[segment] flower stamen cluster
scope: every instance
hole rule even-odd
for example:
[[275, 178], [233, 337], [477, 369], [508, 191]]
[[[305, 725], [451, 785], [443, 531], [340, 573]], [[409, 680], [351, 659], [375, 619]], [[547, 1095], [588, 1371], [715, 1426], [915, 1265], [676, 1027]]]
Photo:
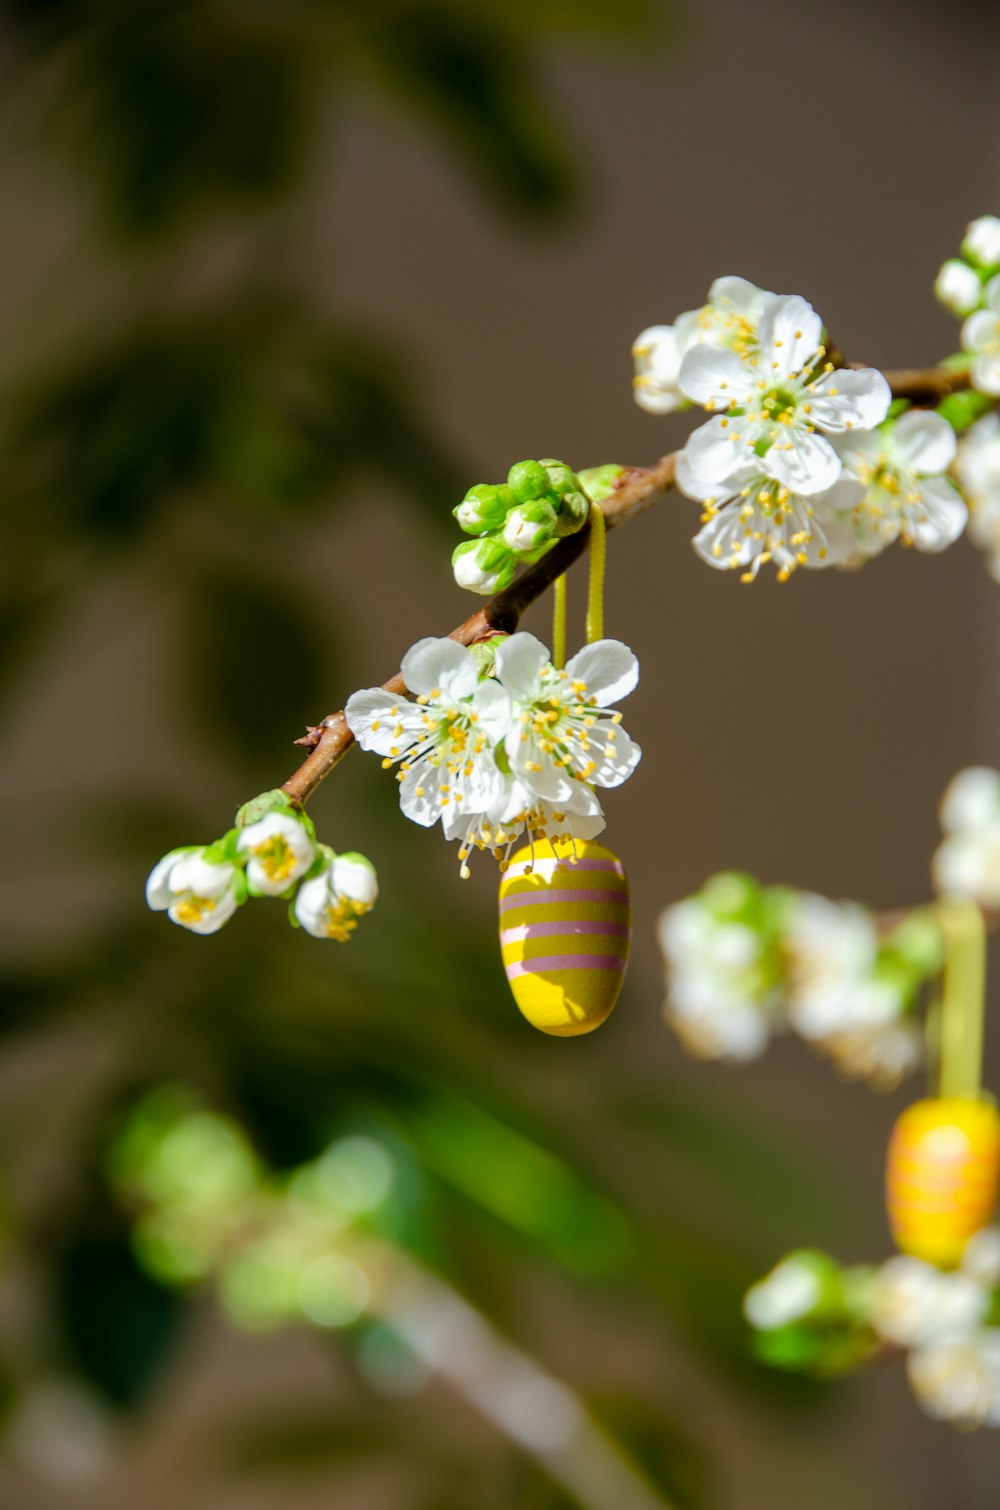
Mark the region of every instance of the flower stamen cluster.
[[553, 667], [548, 651], [533, 635], [519, 633], [470, 650], [449, 639], [425, 639], [414, 645], [402, 662], [402, 672], [414, 701], [374, 688], [352, 694], [345, 711], [349, 727], [362, 748], [381, 754], [383, 766], [398, 765], [401, 810], [412, 820], [428, 828], [440, 820], [447, 838], [459, 840], [462, 868], [473, 848], [492, 850], [503, 864], [513, 842], [525, 831], [534, 838], [590, 839], [605, 827], [596, 788], [617, 786], [631, 774], [641, 755], [609, 705], [633, 690], [639, 670], [632, 652], [615, 640], [601, 640], [582, 649], [563, 670]]

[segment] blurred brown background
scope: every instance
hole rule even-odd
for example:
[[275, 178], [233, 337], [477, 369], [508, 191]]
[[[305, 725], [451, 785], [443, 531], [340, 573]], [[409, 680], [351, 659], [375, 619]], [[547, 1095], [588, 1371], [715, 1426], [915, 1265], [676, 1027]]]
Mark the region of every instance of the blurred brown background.
[[[567, 219], [521, 226], [497, 215], [451, 153], [388, 100], [357, 89], [316, 101], [320, 143], [297, 190], [266, 216], [221, 220], [180, 251], [127, 254], [93, 228], [83, 179], [43, 146], [31, 89], [11, 90], [1, 135], [0, 364], [9, 381], [151, 304], [186, 314], [275, 274], [319, 318], [375, 332], [405, 358], [421, 411], [468, 481], [499, 477], [520, 456], [557, 455], [576, 465], [647, 462], [681, 442], [689, 422], [651, 419], [631, 403], [629, 343], [639, 330], [700, 302], [711, 279], [728, 272], [811, 299], [850, 358], [895, 367], [933, 362], [957, 345], [954, 321], [933, 303], [931, 282], [970, 217], [995, 210], [1000, 183], [997, 14], [985, 4], [690, 1], [641, 45], [581, 35], [542, 41], [544, 89], [577, 143], [584, 192]], [[785, 1223], [784, 1244], [825, 1243], [845, 1260], [879, 1259], [888, 1248], [879, 1184], [886, 1133], [909, 1091], [885, 1098], [840, 1081], [797, 1043], [779, 1043], [759, 1065], [737, 1070], [691, 1063], [664, 1027], [654, 923], [659, 910], [723, 867], [885, 906], [927, 897], [940, 791], [962, 765], [1000, 762], [996, 695], [1000, 592], [966, 541], [938, 559], [896, 549], [861, 572], [743, 585], [706, 569], [690, 550], [697, 506], [674, 495], [611, 540], [607, 628], [639, 653], [644, 674], [625, 721], [646, 752], [634, 782], [609, 800], [609, 839], [631, 869], [637, 932], [627, 994], [607, 1028], [577, 1043], [514, 1033], [503, 1052], [556, 1122], [563, 1103], [585, 1108], [582, 1155], [601, 1168], [616, 1090], [636, 1086], [738, 1132], [743, 1118], [759, 1145], [806, 1158], [831, 1195]], [[76, 583], [26, 661], [7, 705], [3, 739], [3, 942], [11, 960], [34, 959], [98, 932], [115, 909], [142, 906], [142, 878], [160, 850], [95, 863], [86, 814], [120, 798], [193, 800], [209, 833], [243, 797], [230, 764], [188, 718], [172, 593], [204, 548], [254, 556], [265, 575], [276, 564], [336, 656], [323, 704], [301, 707], [300, 725], [389, 674], [414, 638], [451, 628], [470, 608], [448, 573], [450, 495], [439, 500], [444, 529], [405, 508], [384, 478], [350, 477], [335, 508], [240, 524], [208, 515], [183, 487], [151, 550], [110, 554]], [[1000, 1460], [992, 1433], [965, 1438], [921, 1415], [898, 1368], [844, 1384], [817, 1409], [791, 1412], [720, 1373], [677, 1324], [664, 1331], [589, 1313], [551, 1274], [532, 1275], [514, 1307], [522, 1334], [553, 1371], [580, 1386], [639, 1386], [697, 1437], [711, 1464], [711, 1502], [736, 1510], [993, 1508], [1000, 1492]], [[406, 1469], [374, 1461], [331, 1482], [321, 1464], [234, 1475], [215, 1445], [244, 1416], [336, 1409], [358, 1389], [346, 1364], [318, 1357], [310, 1337], [241, 1338], [206, 1312], [140, 1412], [78, 1478], [11, 1465], [0, 1471], [0, 1501], [22, 1510], [188, 1506], [192, 1510], [404, 1507], [414, 1501]], [[9, 1040], [2, 1073], [9, 1164], [36, 1190], [62, 1191], [65, 1148], [87, 1126], [94, 1091], [124, 1052], [118, 1030], [101, 1011]], [[381, 862], [405, 850], [440, 912], [490, 935], [496, 878], [482, 861], [464, 886], [442, 840], [393, 820], [394, 784], [383, 777], [381, 817], [369, 798], [375, 775], [354, 754], [313, 804], [320, 832]], [[609, 1162], [636, 1207], [682, 1224], [704, 1201], [701, 1174], [667, 1157], [636, 1164], [619, 1147]], [[291, 772], [298, 725], [275, 725], [268, 685], [256, 686], [260, 722], [246, 730], [263, 786]], [[484, 1462], [497, 1450], [490, 1434], [440, 1389], [398, 1405], [431, 1434], [481, 1433]], [[753, 1236], [754, 1198], [739, 1199], [738, 1181], [707, 1218], [720, 1252]], [[398, 947], [376, 914], [353, 949]], [[139, 988], [131, 1033], [157, 1032]], [[15, 1261], [10, 1313], [33, 1288]], [[570, 582], [572, 623], [582, 629], [583, 579]], [[181, 938], [175, 947], [200, 960], [216, 943]], [[1000, 1034], [988, 1043], [992, 1085], [1000, 1080]], [[481, 987], [469, 977], [466, 1012], [474, 1021]], [[526, 625], [546, 637], [547, 610], [535, 610]], [[441, 1028], [422, 1003], [427, 1041]]]

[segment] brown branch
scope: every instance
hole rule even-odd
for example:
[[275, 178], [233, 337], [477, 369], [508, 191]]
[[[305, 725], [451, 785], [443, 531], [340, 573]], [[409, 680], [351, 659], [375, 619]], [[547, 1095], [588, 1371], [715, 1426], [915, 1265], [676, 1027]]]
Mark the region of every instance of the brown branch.
[[[468, 646], [497, 632], [514, 632], [522, 615], [586, 550], [590, 541], [590, 525], [565, 538], [515, 582], [450, 632], [449, 637]], [[354, 742], [342, 710], [327, 717], [300, 742], [314, 745], [310, 753], [281, 789], [296, 803], [305, 804], [323, 780], [340, 761]], [[665, 456], [651, 468], [626, 468], [613, 493], [601, 505], [608, 529], [614, 529], [648, 508], [675, 487], [676, 453]], [[937, 402], [949, 393], [969, 387], [969, 373], [933, 368], [885, 373], [894, 397], [905, 397], [920, 402]], [[407, 689], [399, 672], [383, 684], [385, 690], [401, 695]]]

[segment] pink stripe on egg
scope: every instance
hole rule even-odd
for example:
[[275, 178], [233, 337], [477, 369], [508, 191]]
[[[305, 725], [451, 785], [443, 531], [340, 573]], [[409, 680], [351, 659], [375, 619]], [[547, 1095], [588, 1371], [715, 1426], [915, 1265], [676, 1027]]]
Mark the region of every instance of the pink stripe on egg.
[[542, 936], [574, 933], [613, 935], [627, 937], [630, 931], [628, 923], [589, 918], [588, 920], [562, 920], [542, 921], [516, 925], [500, 931], [501, 944], [505, 945]]
[[505, 968], [508, 980], [513, 980], [525, 975], [562, 970], [585, 968], [623, 972], [626, 966], [626, 961], [616, 956], [582, 954], [578, 955], [569, 954], [549, 957], [540, 957], [520, 962], [508, 964]]
[[615, 903], [628, 906], [629, 896], [627, 891], [589, 890], [585, 888], [562, 890], [525, 890], [503, 897], [500, 902], [500, 910], [504, 911], [517, 907], [542, 904], [560, 904], [572, 902], [582, 902], [587, 904], [602, 903]]

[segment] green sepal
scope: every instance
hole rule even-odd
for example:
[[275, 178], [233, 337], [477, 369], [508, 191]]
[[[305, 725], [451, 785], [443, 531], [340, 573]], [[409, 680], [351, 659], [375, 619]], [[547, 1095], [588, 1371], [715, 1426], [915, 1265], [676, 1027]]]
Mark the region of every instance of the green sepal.
[[226, 832], [223, 836], [205, 847], [204, 857], [207, 862], [214, 864], [229, 863], [241, 867], [245, 862], [245, 858], [238, 849], [239, 829], [235, 827]]
[[936, 412], [944, 417], [956, 432], [960, 434], [967, 430], [984, 414], [993, 408], [996, 400], [989, 396], [970, 389], [948, 395], [937, 405]]
[[273, 789], [259, 794], [245, 803], [238, 809], [235, 821], [238, 830], [257, 822], [271, 812], [283, 812], [290, 813], [298, 817], [304, 816], [301, 810], [296, 808], [286, 793], [279, 789]]
[[560, 499], [556, 525], [557, 533], [561, 536], [571, 535], [579, 531], [590, 517], [591, 501], [585, 492], [578, 490], [566, 494]]
[[626, 469], [621, 465], [609, 463], [582, 470], [578, 475], [581, 488], [592, 502], [600, 503], [613, 494], [619, 481], [624, 475]]
[[889, 424], [911, 407], [911, 400], [901, 397], [892, 400], [888, 410], [886, 419], [879, 428], [884, 428], [886, 424]]
[[576, 491], [580, 485], [577, 475], [565, 462], [552, 458], [545, 458], [540, 463], [548, 477], [550, 489], [560, 499], [565, 493]]
[[972, 358], [967, 352], [958, 352], [946, 357], [938, 364], [941, 369], [951, 372], [968, 372], [971, 368]]
[[498, 634], [486, 640], [479, 641], [468, 647], [475, 662], [480, 680], [488, 679], [493, 673], [496, 651], [498, 646], [509, 636], [505, 634]]

